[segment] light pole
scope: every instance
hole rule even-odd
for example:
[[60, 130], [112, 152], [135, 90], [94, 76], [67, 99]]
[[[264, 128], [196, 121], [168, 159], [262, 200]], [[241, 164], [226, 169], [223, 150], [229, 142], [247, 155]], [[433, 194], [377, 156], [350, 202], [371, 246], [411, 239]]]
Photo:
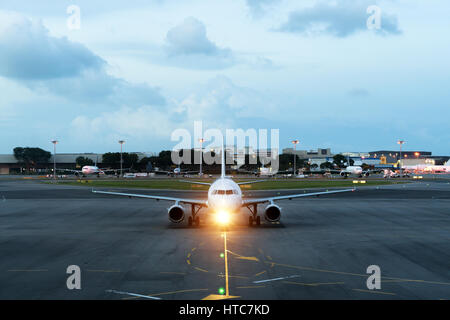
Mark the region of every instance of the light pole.
[[301, 141], [297, 140], [293, 140], [291, 141], [294, 145], [294, 175], [295, 177], [296, 169], [296, 156], [297, 158], [296, 149], [296, 145]]
[[202, 145], [205, 140], [206, 139], [201, 138], [198, 140], [200, 143], [200, 168], [199, 175], [202, 176], [203, 176], [202, 167], [202, 163], [203, 149]]
[[53, 156], [54, 160], [53, 177], [55, 183], [56, 181], [56, 144], [59, 142], [55, 139], [51, 141], [54, 145], [54, 154]]
[[124, 140], [120, 140], [118, 141], [120, 145], [120, 177], [122, 177], [123, 164], [122, 155], [122, 146], [125, 142]]
[[400, 174], [402, 177], [402, 161], [401, 163], [402, 157], [402, 145], [406, 142], [403, 140], [398, 140], [397, 142], [400, 146], [400, 154], [399, 158], [400, 170]]

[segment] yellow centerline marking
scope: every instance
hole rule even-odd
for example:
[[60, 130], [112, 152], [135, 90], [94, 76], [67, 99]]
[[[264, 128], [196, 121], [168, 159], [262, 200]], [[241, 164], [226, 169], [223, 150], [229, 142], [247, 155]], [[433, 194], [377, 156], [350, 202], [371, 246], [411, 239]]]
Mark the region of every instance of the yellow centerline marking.
[[238, 257], [236, 258], [239, 259], [248, 260], [255, 261], [259, 261], [259, 259], [255, 257], [251, 257], [243, 256], [239, 254], [235, 253], [231, 251], [227, 251], [231, 254]]
[[391, 295], [396, 295], [395, 293], [385, 292], [384, 292], [373, 290], [356, 289], [352, 289], [352, 290], [361, 292], [372, 293], [378, 294]]
[[186, 260], [186, 262], [190, 265], [191, 264], [190, 260]]
[[266, 270], [263, 271], [258, 273], [254, 275], [256, 277], [265, 273], [266, 273]]
[[198, 267], [193, 267], [197, 270], [203, 272], [208, 273], [208, 271], [200, 268]]
[[[227, 277], [232, 278], [241, 278], [246, 279], [249, 277], [243, 276], [236, 276], [230, 275]], [[225, 277], [224, 275], [220, 274], [217, 276], [221, 277]]]
[[235, 287], [238, 289], [244, 289], [259, 288], [264, 288], [265, 286], [263, 285], [261, 286], [247, 286]]
[[191, 254], [192, 253], [188, 253], [187, 257], [190, 258]]
[[224, 232], [224, 250], [225, 268], [226, 292], [226, 296], [229, 296], [229, 289], [228, 274], [228, 270], [227, 249], [227, 234], [228, 233]]

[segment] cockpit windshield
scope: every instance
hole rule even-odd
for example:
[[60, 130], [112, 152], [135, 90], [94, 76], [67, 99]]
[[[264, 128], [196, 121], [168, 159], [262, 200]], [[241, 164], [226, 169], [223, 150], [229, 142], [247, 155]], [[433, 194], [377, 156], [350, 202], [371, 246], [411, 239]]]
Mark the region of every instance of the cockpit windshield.
[[230, 189], [232, 190], [215, 190], [213, 191], [213, 195], [228, 195], [237, 194], [237, 192], [238, 191]]

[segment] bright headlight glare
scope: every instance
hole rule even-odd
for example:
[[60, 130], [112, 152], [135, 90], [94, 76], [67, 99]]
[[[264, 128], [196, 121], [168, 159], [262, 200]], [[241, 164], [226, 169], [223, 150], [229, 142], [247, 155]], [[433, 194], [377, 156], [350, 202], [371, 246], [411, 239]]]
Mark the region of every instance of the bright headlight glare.
[[216, 213], [216, 221], [221, 224], [228, 224], [230, 220], [230, 216], [229, 212], [228, 212], [224, 210], [221, 210]]

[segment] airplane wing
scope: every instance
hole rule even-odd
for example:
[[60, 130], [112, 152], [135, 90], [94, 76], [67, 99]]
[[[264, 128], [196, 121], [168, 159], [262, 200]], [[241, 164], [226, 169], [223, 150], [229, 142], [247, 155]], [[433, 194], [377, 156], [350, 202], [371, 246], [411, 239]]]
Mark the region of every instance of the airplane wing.
[[342, 190], [337, 190], [320, 192], [297, 194], [283, 196], [279, 196], [263, 198], [247, 199], [243, 200], [243, 205], [256, 204], [268, 202], [272, 202], [280, 200], [290, 199], [303, 197], [316, 196], [327, 194], [330, 194], [346, 192], [355, 191], [355, 189], [346, 189]]
[[[116, 172], [120, 171], [120, 167], [119, 169], [103, 168], [99, 168], [98, 170], [105, 172]], [[127, 171], [133, 169], [131, 168], [123, 168], [122, 171]]]
[[212, 183], [202, 182], [193, 181], [185, 180], [177, 180], [180, 182], [194, 184], [202, 185], [206, 185], [210, 186], [211, 184]]
[[181, 203], [194, 204], [200, 205], [207, 206], [207, 201], [205, 200], [187, 199], [171, 197], [157, 196], [148, 195], [140, 194], [122, 193], [118, 192], [112, 192], [102, 191], [92, 190], [93, 193], [106, 194], [112, 195], [123, 196], [131, 198], [135, 197], [138, 198], [155, 199], [153, 200], [173, 201]]
[[67, 169], [56, 168], [56, 171], [67, 171], [75, 173], [82, 173], [82, 172], [81, 170]]
[[151, 170], [153, 171], [149, 171], [156, 174], [160, 173], [162, 174], [166, 174], [173, 173], [173, 171], [158, 170], [154, 171], [156, 170]]
[[236, 183], [239, 185], [244, 185], [258, 183], [262, 182], [266, 182], [268, 180], [256, 180], [252, 181], [249, 181]]
[[249, 170], [245, 170], [239, 169], [238, 168], [237, 173], [255, 174], [259, 173], [258, 172], [258, 170], [252, 170], [254, 171]]

